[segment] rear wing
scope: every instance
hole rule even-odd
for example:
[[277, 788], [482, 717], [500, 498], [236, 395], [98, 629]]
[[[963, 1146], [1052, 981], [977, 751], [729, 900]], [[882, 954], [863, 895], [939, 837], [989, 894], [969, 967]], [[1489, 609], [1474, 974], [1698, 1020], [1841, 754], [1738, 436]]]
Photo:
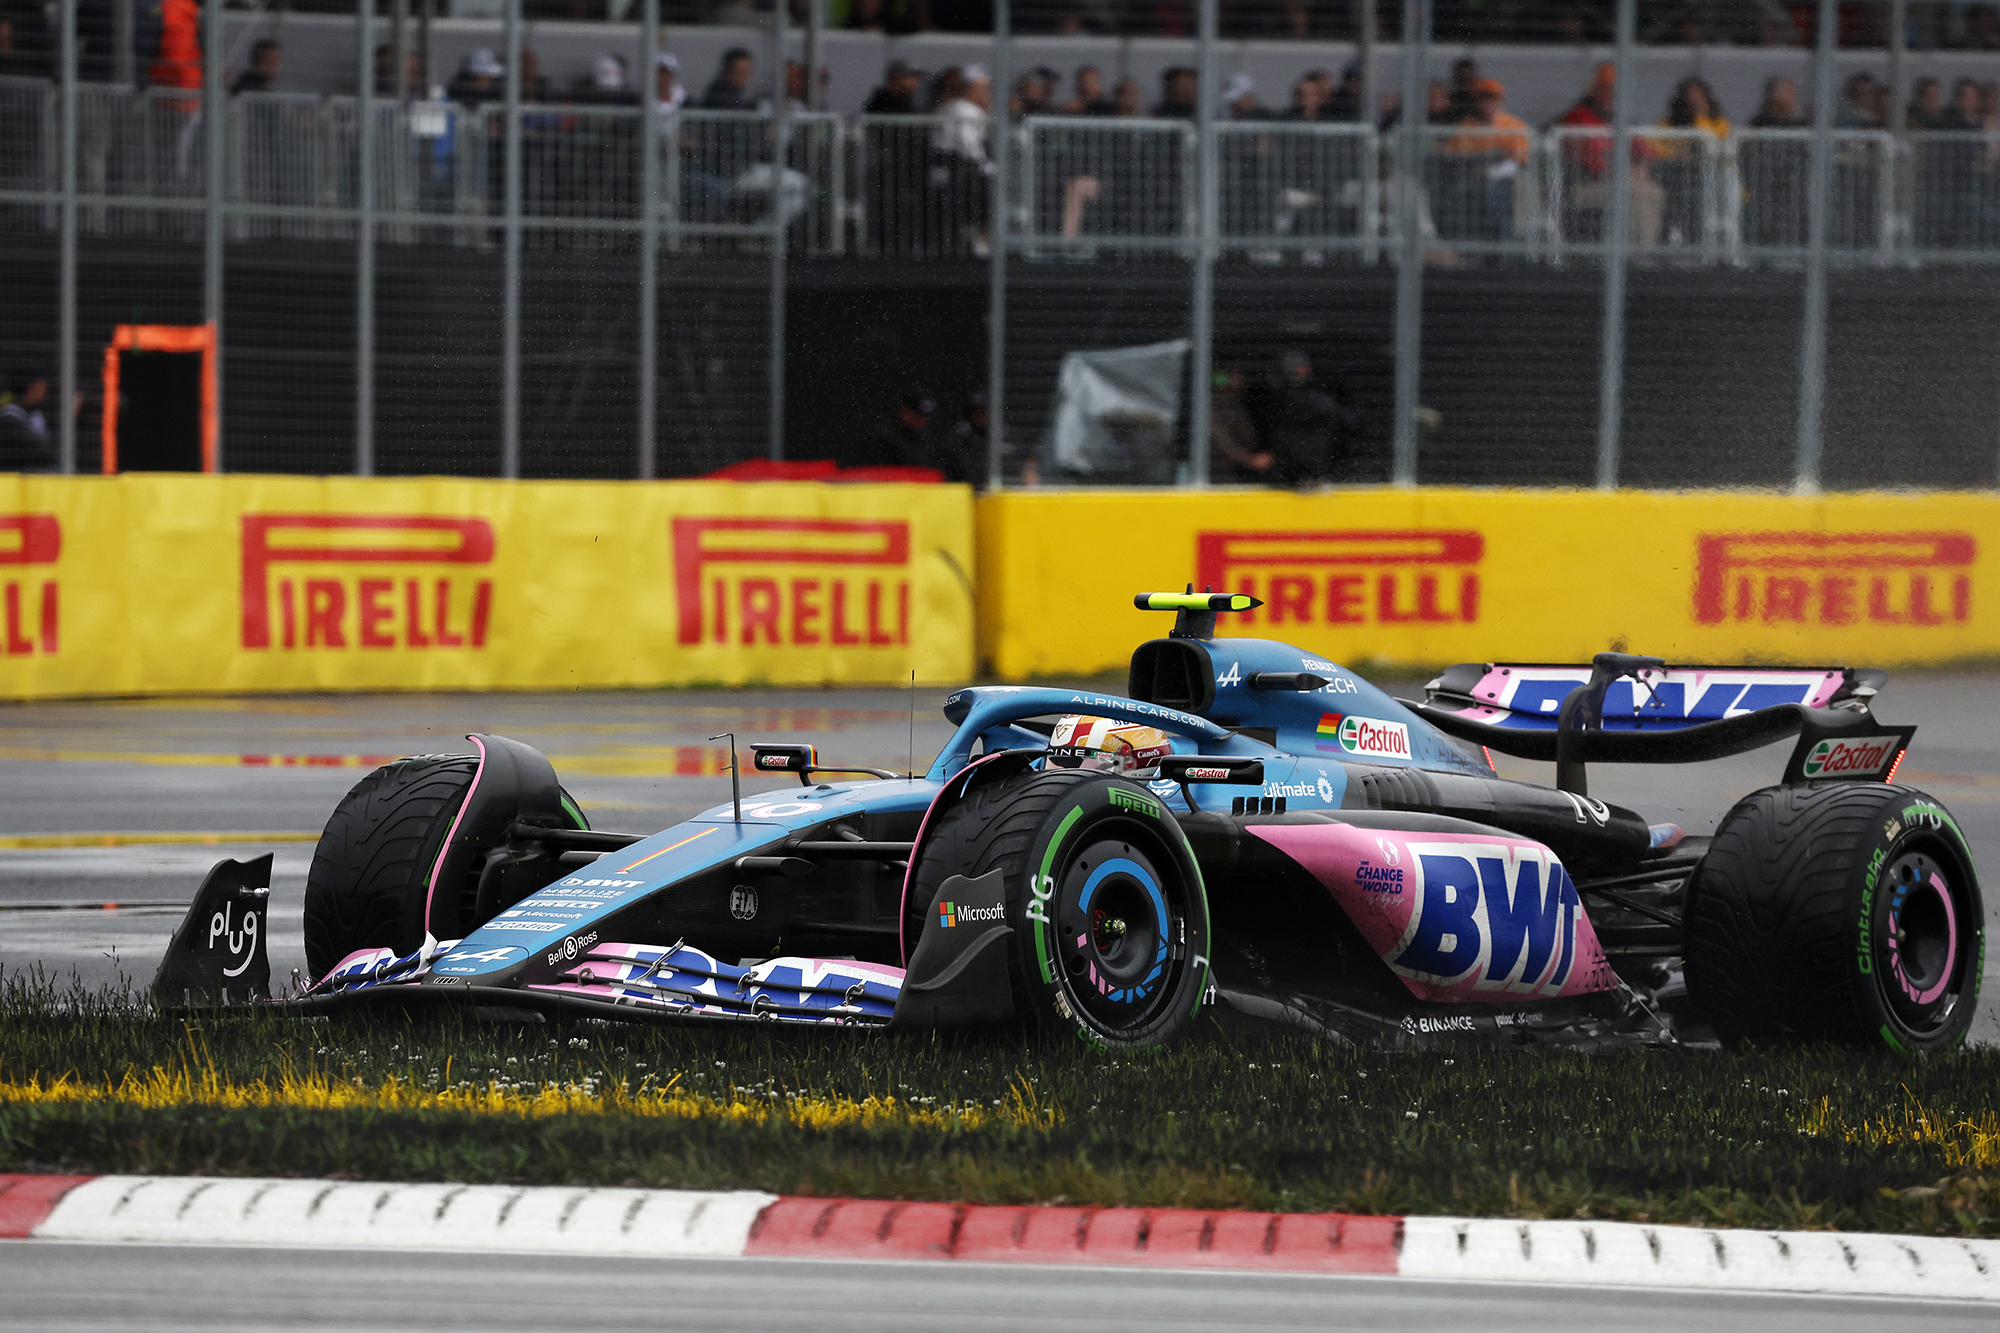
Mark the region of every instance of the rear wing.
[[1402, 701], [1445, 733], [1516, 757], [1561, 763], [1696, 763], [1744, 752], [1796, 735], [1800, 738], [1782, 780], [1788, 783], [1838, 779], [1890, 779], [1916, 728], [1884, 726], [1873, 717], [1869, 702], [1889, 677], [1881, 670], [1861, 668], [1755, 668], [1712, 666], [1667, 667], [1657, 659], [1605, 653], [1591, 665], [1468, 663], [1450, 667], [1427, 684], [1425, 702]]

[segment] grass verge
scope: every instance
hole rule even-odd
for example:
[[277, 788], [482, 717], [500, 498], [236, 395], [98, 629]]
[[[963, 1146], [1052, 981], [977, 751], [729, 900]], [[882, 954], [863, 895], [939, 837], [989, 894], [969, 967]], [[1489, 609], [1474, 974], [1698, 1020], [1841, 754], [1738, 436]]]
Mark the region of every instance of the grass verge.
[[1411, 1055], [1347, 1050], [1304, 1038], [1210, 1036], [1142, 1057], [1107, 1057], [1076, 1046], [998, 1034], [888, 1036], [751, 1029], [472, 1025], [455, 1018], [312, 1022], [247, 1012], [182, 1023], [129, 1000], [13, 977], [0, 990], [0, 1170], [239, 1174], [496, 1182], [631, 1184], [920, 1199], [1592, 1218], [1754, 1227], [1870, 1229], [1935, 1234], [2000, 1235], [2000, 1051], [1908, 1062], [1838, 1050], [1628, 1053], [1582, 1057], [1474, 1049]]

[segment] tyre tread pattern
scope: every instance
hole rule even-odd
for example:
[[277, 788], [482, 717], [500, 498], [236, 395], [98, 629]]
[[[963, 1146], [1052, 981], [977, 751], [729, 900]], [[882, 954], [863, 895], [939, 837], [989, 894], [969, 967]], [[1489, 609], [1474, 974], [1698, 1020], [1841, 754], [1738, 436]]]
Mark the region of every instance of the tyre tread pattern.
[[431, 868], [470, 787], [480, 761], [473, 754], [408, 758], [379, 768], [356, 784], [336, 807], [319, 840], [308, 875], [303, 925], [308, 965], [314, 977], [322, 976], [349, 953], [365, 948], [390, 947], [407, 954], [421, 945], [426, 932], [425, 905]]

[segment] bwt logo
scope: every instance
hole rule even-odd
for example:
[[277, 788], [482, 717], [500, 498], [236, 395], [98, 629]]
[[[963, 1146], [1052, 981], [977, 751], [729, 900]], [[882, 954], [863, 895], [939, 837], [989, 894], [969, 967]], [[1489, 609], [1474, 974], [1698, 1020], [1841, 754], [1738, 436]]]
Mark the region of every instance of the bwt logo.
[[[1478, 621], [1480, 586], [1477, 568], [1484, 555], [1483, 535], [1476, 530], [1389, 530], [1204, 532], [1197, 534], [1196, 585], [1261, 597], [1270, 623], [1330, 624], [1473, 623]], [[1260, 613], [1254, 610], [1238, 618], [1250, 623]]]
[[[4, 641], [0, 643], [0, 652], [7, 656], [54, 655], [59, 649], [59, 588], [53, 577], [36, 578], [25, 573], [10, 577], [11, 571], [0, 568], [0, 598], [4, 599]], [[54, 565], [61, 555], [61, 527], [55, 514], [0, 514], [0, 567]]]
[[1395, 971], [1432, 984], [1449, 985], [1475, 978], [1475, 989], [1550, 996], [1559, 994], [1573, 966], [1580, 896], [1560, 862], [1549, 852], [1528, 847], [1449, 843], [1410, 843], [1420, 879], [1410, 920], [1390, 961]]
[[1926, 626], [1965, 622], [1970, 618], [1976, 539], [1966, 531], [1840, 533], [1784, 532], [1704, 534], [1698, 537], [1694, 593], [1694, 619], [1699, 625], [1738, 622], [1841, 624], [1862, 622]]
[[[746, 518], [675, 518], [672, 525], [680, 643], [865, 646], [874, 647], [908, 644], [910, 615], [908, 522]], [[843, 572], [842, 567], [876, 567], [877, 573]]]
[[363, 577], [353, 567], [490, 565], [496, 548], [493, 527], [485, 519], [406, 515], [250, 514], [241, 519], [241, 642], [244, 649], [273, 648], [272, 610], [275, 599], [278, 648], [484, 648], [491, 620], [492, 580], [479, 578], [469, 587], [448, 577]]

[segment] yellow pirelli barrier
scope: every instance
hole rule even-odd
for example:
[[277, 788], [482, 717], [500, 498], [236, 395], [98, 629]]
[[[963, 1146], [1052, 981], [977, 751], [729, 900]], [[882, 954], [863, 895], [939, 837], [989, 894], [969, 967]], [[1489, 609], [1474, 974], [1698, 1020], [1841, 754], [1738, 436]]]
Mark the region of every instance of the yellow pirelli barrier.
[[972, 670], [972, 507], [965, 487], [695, 482], [503, 482], [445, 479], [379, 480], [230, 476], [0, 477], [0, 697], [231, 691], [608, 687], [718, 683], [826, 684], [958, 683]]
[[1579, 661], [1614, 644], [1686, 663], [1771, 661], [1885, 665], [1934, 663], [2000, 653], [2000, 496], [1962, 493], [1872, 493], [1800, 498], [1741, 492], [1616, 492], [1361, 489], [1318, 493], [1012, 492], [979, 500], [979, 651], [1004, 679], [1122, 669], [1137, 641], [1167, 632], [1167, 618], [1132, 609], [1132, 592], [1194, 588], [1249, 592], [1265, 603], [1252, 614], [1222, 616], [1220, 634], [1283, 639], [1337, 661], [1427, 665], [1466, 660]]

